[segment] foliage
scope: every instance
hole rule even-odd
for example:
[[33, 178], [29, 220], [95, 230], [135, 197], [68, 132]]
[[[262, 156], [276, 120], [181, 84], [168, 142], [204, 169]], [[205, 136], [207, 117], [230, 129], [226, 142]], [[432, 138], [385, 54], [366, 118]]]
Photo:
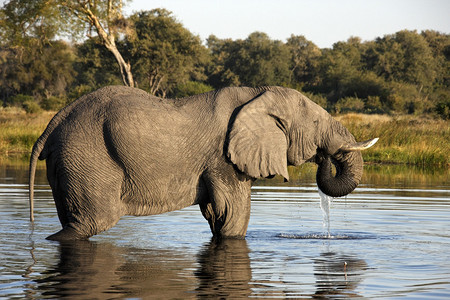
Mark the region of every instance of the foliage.
[[287, 39], [286, 45], [289, 50], [291, 56], [290, 59], [290, 71], [289, 84], [292, 86], [298, 85], [301, 89], [306, 83], [311, 86], [316, 86], [319, 81], [318, 73], [319, 63], [322, 52], [315, 44], [308, 40], [303, 36], [299, 36], [291, 35], [291, 37]]
[[174, 98], [178, 98], [192, 96], [198, 94], [205, 93], [210, 91], [214, 88], [204, 83], [200, 82], [193, 81], [189, 81], [187, 82], [178, 84], [175, 88], [172, 95]]
[[54, 96], [50, 96], [50, 97], [42, 99], [40, 106], [41, 107], [46, 110], [51, 111], [57, 111], [64, 107], [67, 103], [66, 99], [64, 98]]
[[210, 78], [209, 82], [216, 88], [232, 85], [258, 86], [263, 85], [288, 85], [290, 73], [289, 66], [290, 60], [288, 48], [281, 42], [272, 40], [264, 33], [256, 32], [249, 35], [247, 39], [234, 41], [230, 40], [220, 40], [214, 36], [209, 37], [207, 43], [213, 57], [213, 64], [209, 71]]
[[375, 137], [381, 137], [376, 145], [362, 152], [365, 161], [392, 163], [402, 163], [426, 166], [435, 165], [445, 167], [450, 166], [450, 158], [448, 154], [450, 151], [450, 130], [449, 121], [420, 118], [414, 116], [393, 117], [372, 115], [348, 114], [337, 117], [349, 131], [352, 132], [357, 140], [365, 140]]
[[34, 99], [33, 97], [28, 95], [19, 94], [10, 97], [6, 99], [6, 103], [8, 106], [15, 107], [22, 107], [25, 102], [30, 101], [34, 101]]
[[[434, 114], [448, 120], [450, 107], [450, 35], [430, 30], [421, 32], [404, 30], [368, 41], [355, 37], [335, 43], [332, 48], [321, 49], [303, 36], [290, 36], [285, 42], [271, 39], [266, 33], [253, 32], [245, 39], [220, 39], [213, 35], [208, 38], [205, 47], [200, 39], [184, 27], [169, 11], [162, 9], [138, 12], [127, 18], [122, 17], [122, 0], [97, 1], [39, 0], [8, 0], [0, 10], [0, 96], [4, 106], [14, 105], [22, 106], [25, 100], [14, 103], [15, 95], [26, 95], [46, 109], [58, 109], [61, 105], [102, 86], [116, 84], [135, 84], [153, 94], [164, 97], [180, 97], [228, 86], [280, 85], [297, 89], [330, 112], [353, 112], [403, 114]], [[57, 40], [65, 32], [73, 36], [74, 41], [70, 43]], [[123, 75], [133, 69], [132, 83]], [[116, 72], [118, 64], [123, 72]], [[89, 38], [80, 39], [83, 34]]]
[[31, 114], [40, 112], [41, 108], [35, 101], [29, 100], [30, 101], [26, 101], [23, 103], [23, 107], [26, 113]]
[[171, 94], [178, 84], [182, 84], [191, 80], [198, 81], [205, 80], [204, 67], [208, 60], [208, 54], [199, 37], [194, 35], [185, 28], [173, 17], [169, 11], [162, 9], [155, 9], [150, 11], [143, 11], [135, 14], [130, 17], [131, 22], [133, 23], [134, 33], [126, 38], [124, 47], [129, 55], [134, 71], [136, 79], [140, 87], [147, 90], [153, 94], [165, 97]]
[[13, 44], [27, 47], [27, 41], [30, 39], [38, 39], [42, 44], [46, 44], [57, 35], [64, 35], [68, 37], [79, 38], [82, 33], [90, 37], [94, 29], [102, 44], [115, 58], [118, 64], [122, 77], [123, 83], [130, 86], [134, 86], [134, 82], [129, 64], [123, 58], [116, 45], [116, 40], [120, 32], [126, 32], [127, 26], [126, 19], [122, 16], [123, 0], [86, 1], [82, 0], [9, 0], [4, 5], [0, 14], [0, 37], [4, 38]]
[[364, 101], [359, 98], [355, 97], [347, 97], [339, 99], [335, 105], [335, 109], [336, 113], [342, 113], [351, 111], [356, 112], [363, 112], [364, 110]]
[[74, 57], [72, 48], [66, 42], [56, 41], [39, 47], [37, 40], [29, 40], [29, 43], [36, 43], [36, 47], [23, 47], [5, 46], [0, 49], [1, 64], [0, 81], [0, 95], [2, 95], [5, 106], [9, 97], [19, 94], [23, 94], [33, 96], [38, 103], [43, 98], [47, 98], [51, 96], [63, 96], [73, 81], [75, 73], [73, 67]]
[[116, 71], [116, 63], [112, 54], [104, 48], [98, 38], [97, 36], [86, 40], [84, 43], [76, 45], [74, 50], [77, 58], [74, 62], [74, 68], [77, 74], [75, 87], [71, 89], [71, 98], [75, 99], [86, 93], [107, 85], [118, 85], [122, 84], [121, 78]]

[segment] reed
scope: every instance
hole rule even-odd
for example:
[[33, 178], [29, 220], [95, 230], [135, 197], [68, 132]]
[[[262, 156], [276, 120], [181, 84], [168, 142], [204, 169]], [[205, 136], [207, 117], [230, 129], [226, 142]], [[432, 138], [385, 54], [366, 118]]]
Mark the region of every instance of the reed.
[[[386, 163], [409, 164], [421, 166], [429, 166], [450, 167], [450, 121], [439, 120], [422, 117], [352, 114], [335, 116], [340, 121], [353, 133], [357, 140], [364, 140], [376, 137], [381, 138], [376, 145], [362, 153], [366, 162]], [[32, 146], [43, 131], [55, 112], [42, 112], [34, 114], [27, 114], [22, 110], [11, 108], [0, 108], [0, 162], [11, 159], [25, 159], [29, 158]]]
[[55, 112], [42, 112], [35, 114], [27, 114], [22, 110], [15, 108], [0, 108], [0, 162], [10, 159], [15, 159], [19, 157], [25, 159], [29, 157], [32, 147], [34, 143], [43, 131]]
[[448, 121], [427, 118], [423, 117], [405, 116], [367, 115], [357, 114], [347, 114], [336, 117], [341, 122], [350, 130], [357, 140], [365, 140], [374, 137], [379, 137], [380, 139], [376, 145], [369, 149], [363, 152], [364, 160], [368, 162], [397, 163], [418, 165], [419, 166], [435, 166], [446, 167], [450, 166], [450, 122]]

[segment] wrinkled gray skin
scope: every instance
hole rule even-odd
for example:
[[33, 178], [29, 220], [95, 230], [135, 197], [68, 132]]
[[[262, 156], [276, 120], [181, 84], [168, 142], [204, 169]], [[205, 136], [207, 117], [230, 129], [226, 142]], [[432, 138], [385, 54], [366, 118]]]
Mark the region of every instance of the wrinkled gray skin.
[[[33, 148], [30, 165], [30, 201], [32, 210], [34, 177], [37, 158], [46, 160], [48, 178], [63, 229], [47, 238], [54, 240], [86, 239], [114, 226], [123, 215], [153, 215], [176, 210], [199, 203], [202, 214], [208, 221], [214, 237], [245, 238], [250, 212], [250, 188], [254, 179], [279, 174], [288, 179], [287, 165], [299, 165], [310, 160], [318, 163], [317, 183], [322, 191], [331, 196], [342, 196], [351, 192], [358, 184], [362, 175], [363, 161], [359, 151], [348, 152], [355, 139], [344, 127], [320, 107], [295, 90], [276, 87], [254, 88], [227, 88], [187, 98], [171, 100], [157, 98], [141, 90], [119, 86], [103, 88], [82, 97], [60, 111], [52, 120]], [[337, 174], [335, 178], [331, 172], [331, 162], [336, 164]]]

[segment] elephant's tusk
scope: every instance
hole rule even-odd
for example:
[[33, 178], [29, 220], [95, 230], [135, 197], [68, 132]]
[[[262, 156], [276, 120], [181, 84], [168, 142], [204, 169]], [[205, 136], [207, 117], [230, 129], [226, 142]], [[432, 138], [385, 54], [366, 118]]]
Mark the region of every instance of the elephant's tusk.
[[339, 150], [346, 152], [356, 151], [360, 151], [365, 150], [369, 148], [375, 144], [379, 139], [380, 138], [375, 138], [369, 140], [352, 144], [348, 144], [341, 147]]

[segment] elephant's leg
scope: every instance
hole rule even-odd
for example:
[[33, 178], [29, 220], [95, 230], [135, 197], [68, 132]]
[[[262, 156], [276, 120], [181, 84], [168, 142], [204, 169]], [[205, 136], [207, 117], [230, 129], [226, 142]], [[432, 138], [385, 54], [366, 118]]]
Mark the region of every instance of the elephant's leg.
[[[120, 199], [122, 183], [122, 177], [120, 173], [113, 170], [109, 172], [108, 177], [100, 177], [100, 174], [93, 172], [81, 176], [65, 175], [68, 174], [75, 174], [75, 171], [62, 170], [53, 174], [49, 173], [48, 176], [60, 221], [63, 228], [58, 232], [46, 238], [50, 240], [78, 240], [87, 239], [92, 236], [108, 229], [115, 225], [124, 213], [123, 205]], [[51, 168], [47, 170], [53, 171]]]
[[251, 206], [250, 201], [251, 184], [250, 180], [240, 181], [237, 178], [231, 182], [228, 177], [225, 183], [220, 177], [210, 179], [205, 181], [208, 188], [209, 200], [200, 204], [200, 208], [205, 219], [207, 219], [214, 237], [227, 238], [245, 238], [246, 233], [250, 216], [250, 210]]
[[[85, 196], [77, 198], [75, 202], [77, 203], [69, 208], [65, 205], [57, 205], [58, 214], [63, 228], [58, 232], [48, 237], [49, 240], [81, 240], [86, 239], [103, 231], [107, 230], [115, 225], [123, 214], [121, 211], [114, 207], [112, 199], [103, 197], [95, 196]], [[56, 201], [62, 201], [60, 199]], [[64, 199], [63, 201], [68, 201]], [[69, 200], [69, 202], [74, 202]]]
[[[122, 211], [113, 205], [114, 199], [107, 197], [96, 196], [85, 196], [75, 199], [77, 203], [69, 208], [64, 205], [57, 205], [58, 215], [60, 216], [65, 215], [65, 219], [60, 217], [61, 224], [63, 228], [58, 232], [48, 237], [49, 240], [81, 240], [86, 239], [103, 231], [107, 230], [115, 225], [123, 214]], [[69, 200], [69, 202], [75, 202]]]
[[46, 239], [49, 240], [61, 241], [74, 240], [82, 240], [87, 239], [91, 236], [88, 236], [71, 227], [71, 224], [68, 224], [62, 229], [58, 232], [47, 237]]

